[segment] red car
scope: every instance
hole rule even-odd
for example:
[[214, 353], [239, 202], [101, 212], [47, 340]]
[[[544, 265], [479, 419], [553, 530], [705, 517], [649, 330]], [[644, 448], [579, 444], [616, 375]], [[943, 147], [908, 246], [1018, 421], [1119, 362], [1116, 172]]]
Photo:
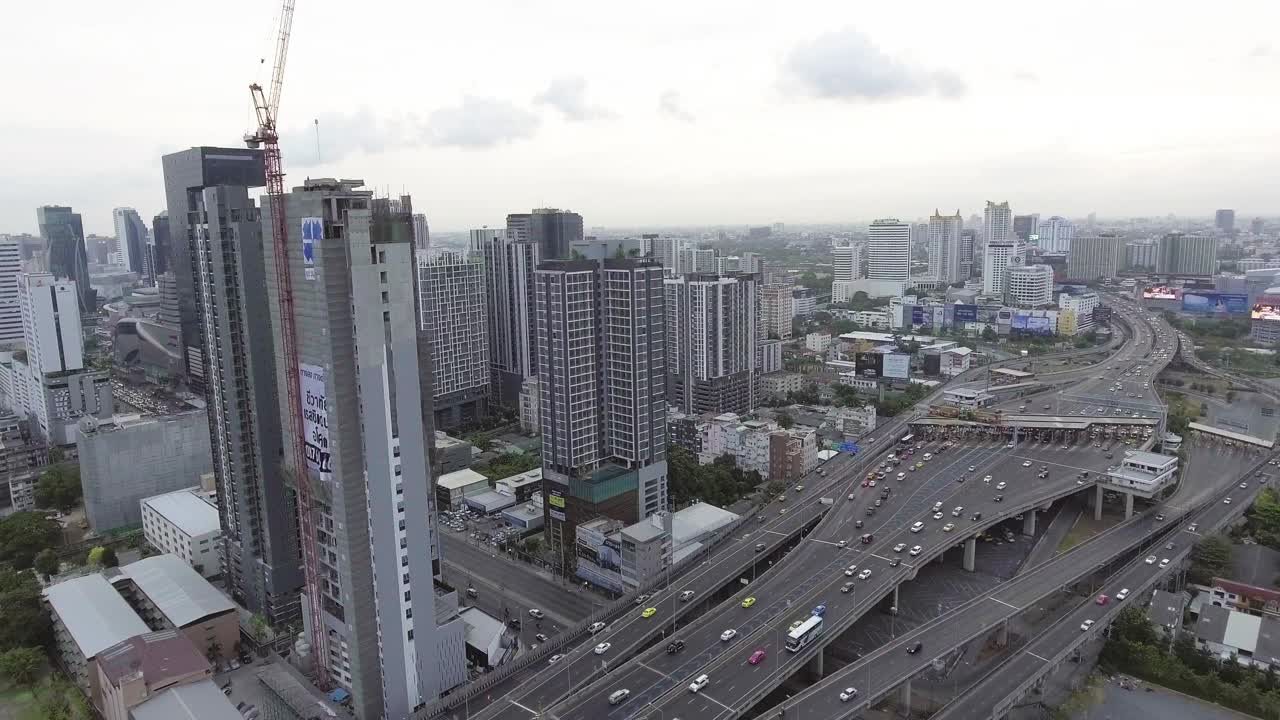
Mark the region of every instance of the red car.
[[766, 652], [762, 649], [758, 649], [753, 652], [749, 658], [749, 663], [752, 665], [758, 665], [766, 658]]
[[1100, 594], [1096, 599], [1096, 604], [1101, 606], [1108, 604], [1110, 598], [1105, 594]]
[[868, 487], [870, 481], [866, 480], [865, 480], [861, 483], [861, 487]]

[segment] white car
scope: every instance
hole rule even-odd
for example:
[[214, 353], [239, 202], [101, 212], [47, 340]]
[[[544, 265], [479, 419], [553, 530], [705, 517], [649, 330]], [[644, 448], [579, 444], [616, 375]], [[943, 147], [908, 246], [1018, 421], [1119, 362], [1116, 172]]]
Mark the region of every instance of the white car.
[[954, 523], [948, 523], [943, 526], [943, 532], [951, 532], [955, 527]]
[[908, 547], [903, 543], [897, 543], [893, 548], [893, 552], [900, 553]]
[[857, 575], [860, 580], [865, 580], [872, 576], [872, 570], [868, 568], [863, 570]]
[[679, 597], [682, 602], [686, 602], [694, 596], [694, 591], [690, 590], [686, 590], [681, 593]]
[[854, 698], [858, 695], [858, 689], [851, 687], [847, 687], [840, 693], [839, 697], [842, 702], [846, 702]]
[[720, 637], [721, 641], [727, 642], [731, 640], [736, 637], [737, 633], [736, 629], [728, 629], [721, 633]]
[[1157, 559], [1156, 555], [1150, 555], [1145, 558], [1144, 562], [1149, 565], [1156, 563]]
[[997, 490], [1003, 490], [1007, 487], [1007, 483], [1002, 481], [1002, 482], [998, 483], [996, 487]]
[[1122, 601], [1126, 599], [1130, 591], [1128, 588], [1124, 588], [1115, 595], [1116, 601]]
[[844, 572], [845, 576], [853, 576], [857, 570], [857, 564], [853, 564], [848, 566]]
[[841, 540], [837, 543], [837, 547], [842, 549], [846, 547], [847, 545], [847, 540]]
[[563, 659], [564, 655], [562, 654], [555, 654], [549, 659], [548, 664], [554, 664]]
[[983, 482], [988, 484], [993, 480], [993, 476], [988, 474], [983, 478]]
[[602, 642], [595, 646], [594, 653], [598, 655], [602, 655], [606, 653], [611, 647], [611, 643], [607, 642]]
[[906, 477], [906, 473], [904, 472], [899, 472], [896, 477], [900, 480], [904, 479]]
[[938, 511], [940, 512], [935, 512], [932, 516], [933, 519], [938, 520], [942, 519], [944, 516], [943, 512]]
[[922, 551], [922, 547], [918, 545], [914, 545], [909, 552], [909, 556], [918, 556]]
[[963, 513], [964, 509], [963, 506], [957, 506], [952, 512], [952, 517], [960, 517]]
[[916, 521], [911, 528], [911, 532], [915, 533], [919, 533], [924, 527], [924, 523], [920, 521]]
[[1080, 627], [1081, 631], [1087, 631], [1094, 625], [1095, 621], [1091, 619], [1084, 621]]
[[1160, 561], [1159, 566], [1161, 568], [1167, 568], [1170, 564], [1170, 559], [1165, 558]]
[[709, 678], [706, 674], [702, 674], [695, 679], [689, 686], [690, 693], [696, 693], [707, 686], [709, 683]]
[[591, 624], [588, 629], [590, 634], [594, 634], [597, 633], [605, 628], [605, 622], [596, 622]]
[[1230, 497], [1228, 497], [1224, 499], [1223, 504], [1231, 504], [1232, 501]]
[[541, 619], [544, 617], [544, 613], [539, 609], [533, 608], [528, 611], [528, 614], [535, 619]]
[[1239, 489], [1247, 489], [1248, 486], [1247, 483], [1240, 483], [1239, 487], [1241, 488]]
[[1032, 466], [1032, 462], [1028, 460], [1027, 460], [1022, 463], [1023, 468], [1024, 467], [1030, 467]]

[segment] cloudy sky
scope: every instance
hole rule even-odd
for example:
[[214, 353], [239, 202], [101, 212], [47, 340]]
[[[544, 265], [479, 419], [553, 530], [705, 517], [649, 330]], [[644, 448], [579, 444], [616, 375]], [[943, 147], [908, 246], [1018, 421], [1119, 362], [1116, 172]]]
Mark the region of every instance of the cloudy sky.
[[[501, 224], [506, 213], [545, 205], [581, 211], [589, 226], [850, 221], [880, 216], [922, 217], [937, 207], [971, 213], [987, 199], [1010, 201], [1016, 211], [1071, 215], [1210, 214], [1217, 207], [1236, 207], [1242, 216], [1280, 212], [1280, 3], [1269, 0], [1130, 2], [1083, 0], [1054, 6], [1017, 0], [873, 2], [661, 0], [630, 4], [573, 0], [471, 0], [467, 2], [298, 0], [281, 111], [287, 183], [310, 175], [360, 177], [382, 191], [411, 193], [439, 231]], [[277, 1], [258, 0], [90, 2], [23, 2], [5, 12], [5, 111], [0, 114], [0, 232], [35, 232], [35, 206], [68, 203], [84, 213], [87, 231], [110, 234], [112, 206], [134, 206], [148, 219], [163, 206], [160, 154], [198, 144], [235, 146], [252, 122], [247, 83], [269, 80]]]

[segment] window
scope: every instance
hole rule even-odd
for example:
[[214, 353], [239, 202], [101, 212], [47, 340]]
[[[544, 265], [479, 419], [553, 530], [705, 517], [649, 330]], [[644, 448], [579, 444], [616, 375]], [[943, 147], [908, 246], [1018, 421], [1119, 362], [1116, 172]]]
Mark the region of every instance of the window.
[[414, 632], [411, 628], [411, 630], [407, 631], [407, 640], [412, 641], [414, 636]]

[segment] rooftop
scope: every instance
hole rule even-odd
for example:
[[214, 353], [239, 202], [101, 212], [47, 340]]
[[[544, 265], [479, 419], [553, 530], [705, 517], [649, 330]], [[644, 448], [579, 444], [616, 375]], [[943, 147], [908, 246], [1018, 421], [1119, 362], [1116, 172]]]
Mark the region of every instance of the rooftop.
[[131, 637], [151, 631], [142, 620], [102, 574], [93, 573], [56, 584], [45, 589], [44, 595], [84, 656], [90, 658]]
[[165, 630], [132, 637], [101, 652], [98, 657], [99, 666], [106, 677], [116, 686], [139, 674], [148, 686], [197, 673], [211, 670], [210, 665], [185, 635], [176, 630]]
[[488, 481], [487, 477], [473, 470], [468, 468], [441, 475], [437, 480], [437, 485], [445, 488], [449, 490], [459, 490], [479, 483], [483, 483], [487, 485]]
[[1125, 453], [1124, 462], [1160, 468], [1164, 468], [1169, 465], [1176, 464], [1177, 460], [1176, 456], [1165, 455], [1143, 451], [1132, 450]]
[[1232, 544], [1231, 579], [1243, 584], [1267, 589], [1280, 574], [1280, 552], [1259, 544]]
[[1148, 619], [1152, 622], [1163, 627], [1176, 628], [1180, 626], [1182, 621], [1182, 611], [1185, 599], [1181, 593], [1173, 593], [1162, 590], [1155, 590], [1148, 612]]
[[234, 604], [219, 592], [188, 564], [174, 554], [163, 554], [139, 560], [119, 568], [120, 576], [130, 578], [147, 597], [173, 624], [180, 628], [207, 617], [236, 610]]
[[506, 630], [503, 623], [477, 608], [470, 607], [462, 609], [459, 613], [459, 617], [463, 620], [465, 628], [465, 637], [467, 644], [477, 648], [488, 649], [496, 639], [500, 637]]
[[537, 468], [519, 474], [500, 479], [497, 482], [508, 484], [514, 487], [518, 487], [541, 481], [542, 477], [542, 468]]
[[672, 522], [675, 545], [683, 546], [692, 540], [714, 531], [735, 521], [739, 516], [732, 512], [704, 502], [700, 502], [673, 513]]
[[189, 536], [194, 537], [220, 531], [220, 522], [217, 509], [200, 495], [197, 488], [190, 488], [146, 498], [142, 502], [150, 507]]
[[207, 679], [198, 682], [172, 687], [133, 708], [130, 712], [132, 720], [243, 720], [241, 714], [211, 679]]

